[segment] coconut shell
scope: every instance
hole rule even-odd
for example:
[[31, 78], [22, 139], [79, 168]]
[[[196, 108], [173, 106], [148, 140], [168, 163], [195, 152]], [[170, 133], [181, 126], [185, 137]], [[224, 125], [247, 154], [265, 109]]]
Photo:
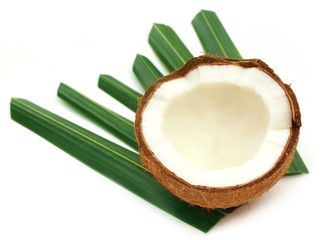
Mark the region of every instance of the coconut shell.
[[[161, 184], [172, 193], [179, 198], [191, 204], [211, 209], [220, 208], [228, 208], [242, 205], [260, 196], [273, 186], [280, 178], [284, 176], [292, 161], [296, 148], [298, 142], [301, 123], [301, 118], [299, 106], [295, 95], [289, 85], [283, 83], [281, 80], [267, 64], [258, 59], [250, 59], [242, 60], [205, 55], [188, 60], [184, 66], [168, 75], [163, 77], [151, 85], [146, 91], [140, 102], [136, 113], [135, 128], [135, 134], [138, 142], [140, 155], [142, 163]], [[155, 91], [164, 83], [179, 78], [183, 77], [191, 71], [201, 65], [233, 65], [245, 68], [256, 68], [264, 72], [273, 78], [285, 92], [290, 104], [292, 113], [292, 125], [291, 132], [282, 154], [270, 170], [260, 177], [244, 184], [226, 187], [218, 187], [214, 188], [205, 186], [193, 185], [182, 179], [168, 169], [162, 164], [151, 150], [144, 138], [142, 130], [142, 118], [145, 108]]]

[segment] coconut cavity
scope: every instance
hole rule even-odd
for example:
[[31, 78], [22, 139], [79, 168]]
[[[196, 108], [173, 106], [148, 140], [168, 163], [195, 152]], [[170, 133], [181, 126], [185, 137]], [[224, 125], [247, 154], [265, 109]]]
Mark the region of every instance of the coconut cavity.
[[277, 161], [283, 153], [291, 133], [292, 121], [292, 115], [289, 100], [282, 87], [271, 76], [256, 68], [247, 68], [231, 65], [202, 65], [182, 76], [169, 81], [165, 81], [157, 87], [144, 106], [142, 116], [142, 135], [148, 148], [161, 164], [177, 176], [193, 185], [212, 187], [226, 187], [244, 184], [262, 176], [275, 166]]
[[269, 110], [261, 96], [252, 89], [248, 87], [242, 87], [231, 83], [221, 82], [219, 83], [204, 83], [171, 99], [164, 110], [162, 118], [162, 130], [164, 135], [179, 154], [186, 160], [198, 167], [211, 170], [228, 168], [240, 165], [252, 159], [258, 151], [266, 135], [269, 123]]

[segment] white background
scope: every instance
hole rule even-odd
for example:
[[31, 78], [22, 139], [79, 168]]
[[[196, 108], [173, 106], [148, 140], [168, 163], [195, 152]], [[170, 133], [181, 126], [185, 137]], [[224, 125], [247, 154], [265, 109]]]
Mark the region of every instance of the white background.
[[[321, 235], [320, 227], [321, 209], [321, 156], [317, 154], [321, 146], [321, 59], [321, 8], [318, 1], [190, 1], [98, 1], [0, 1], [0, 131], [1, 135], [0, 170], [0, 239], [127, 239], [131, 238], [150, 239], [283, 239], [319, 239]], [[97, 88], [98, 75], [102, 73], [110, 74], [138, 91], [143, 92], [131, 70], [133, 61], [137, 53], [147, 56], [166, 74], [164, 69], [147, 43], [147, 38], [153, 22], [171, 25], [194, 55], [201, 55], [202, 49], [190, 23], [193, 18], [201, 9], [216, 11], [243, 58], [259, 58], [267, 62], [286, 83], [291, 83], [300, 103], [303, 124], [298, 149], [310, 170], [310, 174], [283, 178], [272, 190], [225, 218], [207, 234], [201, 232], [147, 203], [79, 162], [33, 133], [10, 119], [9, 104], [11, 97], [25, 98], [101, 135], [122, 144], [105, 131], [80, 115], [56, 96], [56, 91], [60, 82], [64, 82], [92, 99], [133, 120], [134, 114]]]

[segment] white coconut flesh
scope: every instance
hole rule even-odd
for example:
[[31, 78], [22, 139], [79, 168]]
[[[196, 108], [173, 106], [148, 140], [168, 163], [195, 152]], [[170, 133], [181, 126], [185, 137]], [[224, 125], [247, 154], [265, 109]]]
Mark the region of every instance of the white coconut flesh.
[[226, 187], [244, 184], [262, 176], [271, 169], [282, 154], [289, 137], [292, 124], [290, 103], [284, 91], [278, 83], [267, 74], [256, 68], [246, 68], [230, 65], [204, 65], [196, 68], [183, 77], [163, 83], [153, 94], [143, 113], [142, 120], [142, 130], [145, 141], [158, 160], [170, 171], [190, 184], [211, 187]]

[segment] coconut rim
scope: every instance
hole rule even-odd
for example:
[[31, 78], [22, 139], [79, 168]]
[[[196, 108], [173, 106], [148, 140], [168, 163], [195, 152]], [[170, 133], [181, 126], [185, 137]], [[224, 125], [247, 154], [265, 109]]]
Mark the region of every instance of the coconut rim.
[[[144, 95], [140, 100], [136, 114], [135, 127], [135, 134], [138, 142], [140, 155], [147, 158], [158, 166], [161, 171], [169, 177], [187, 186], [198, 190], [210, 192], [225, 192], [253, 186], [263, 181], [271, 176], [281, 168], [285, 164], [291, 165], [292, 154], [297, 143], [299, 135], [299, 130], [301, 126], [301, 116], [299, 106], [295, 95], [289, 85], [283, 83], [281, 80], [267, 64], [258, 59], [238, 59], [218, 57], [218, 56], [203, 55], [201, 56], [192, 58], [186, 62], [186, 64], [179, 69], [161, 78], [152, 84], [146, 91]], [[259, 177], [255, 178], [249, 182], [232, 186], [218, 187], [213, 187], [198, 185], [194, 185], [179, 177], [173, 172], [164, 166], [150, 148], [144, 137], [142, 129], [142, 120], [144, 111], [154, 93], [163, 83], [180, 78], [184, 77], [197, 67], [208, 65], [232, 65], [247, 68], [256, 68], [262, 71], [268, 75], [278, 83], [285, 93], [289, 101], [292, 115], [292, 126], [290, 129], [290, 134], [282, 152], [272, 168]], [[149, 169], [149, 165], [145, 166]]]

